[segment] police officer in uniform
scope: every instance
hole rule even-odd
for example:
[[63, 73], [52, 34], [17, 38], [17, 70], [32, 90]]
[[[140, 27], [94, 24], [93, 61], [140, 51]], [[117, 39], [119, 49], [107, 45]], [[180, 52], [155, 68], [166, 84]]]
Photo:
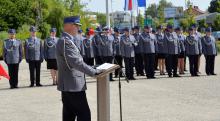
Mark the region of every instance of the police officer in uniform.
[[164, 34], [162, 28], [163, 30], [163, 25], [162, 27], [161, 25], [157, 27], [156, 42], [157, 40], [157, 50], [158, 62], [160, 73], [160, 75], [165, 75], [165, 60], [167, 52], [167, 47], [166, 49], [167, 45], [165, 44], [167, 44], [164, 40]]
[[[200, 42], [202, 38], [202, 34], [199, 32], [198, 31], [198, 25], [196, 24], [192, 24], [192, 26], [191, 26], [195, 32], [195, 37], [196, 35], [199, 39]], [[200, 62], [201, 64], [200, 60], [201, 62], [201, 57], [202, 53], [200, 53], [198, 57], [198, 73], [201, 73], [199, 69], [200, 69]]]
[[174, 30], [176, 30], [177, 38], [178, 36], [179, 45], [180, 49], [179, 47], [180, 52], [178, 58], [178, 62], [179, 74], [184, 74], [185, 59], [184, 61], [185, 57], [185, 41], [186, 37], [182, 34], [182, 31], [180, 27], [178, 27]]
[[[114, 35], [113, 47], [114, 61], [114, 63], [120, 65], [120, 68], [122, 68], [122, 63], [123, 59], [121, 54], [120, 45], [120, 33], [118, 28], [114, 28], [114, 32], [113, 37]], [[118, 70], [115, 70], [115, 78], [119, 77], [117, 76], [120, 75], [118, 76], [123, 77], [122, 72], [121, 73], [120, 69], [116, 69]]]
[[83, 41], [85, 37], [83, 35], [83, 30], [79, 29], [81, 30], [78, 30], [78, 35], [76, 37], [77, 39], [75, 40], [78, 40], [73, 42], [77, 45], [77, 46], [79, 49], [82, 56], [86, 55], [85, 54], [84, 46], [83, 45]]
[[140, 41], [142, 42], [140, 42], [143, 49], [144, 61], [145, 65], [145, 69], [146, 75], [148, 79], [153, 79], [155, 78], [154, 74], [155, 76], [155, 55], [157, 46], [156, 41], [156, 37], [151, 32], [151, 27], [149, 27], [148, 25], [144, 27], [144, 31], [140, 36]]
[[[109, 33], [109, 29], [110, 28], [107, 27], [103, 28], [104, 32], [102, 36], [101, 37], [101, 46], [102, 44], [101, 49], [102, 56], [100, 56], [104, 59], [104, 63], [113, 63], [113, 43], [114, 39], [113, 35]], [[110, 81], [114, 81], [112, 77], [112, 72], [110, 75]]]
[[101, 39], [102, 29], [99, 27], [97, 27], [95, 31], [95, 34], [93, 38], [92, 39], [93, 44], [94, 56], [96, 64], [96, 65], [100, 65], [103, 64], [103, 59], [101, 58], [102, 54], [101, 52], [101, 48], [102, 44], [101, 46], [102, 38]]
[[134, 28], [134, 32], [133, 36], [135, 37], [137, 44], [137, 46], [135, 46], [135, 67], [137, 75], [138, 76], [144, 76], [144, 71], [143, 56], [143, 50], [142, 46], [140, 42], [140, 37], [139, 26], [135, 26]]
[[40, 77], [41, 63], [43, 62], [44, 56], [43, 58], [44, 53], [43, 52], [43, 48], [42, 43], [40, 39], [36, 37], [36, 31], [37, 31], [35, 27], [33, 26], [31, 26], [30, 29], [31, 37], [26, 40], [25, 43], [24, 47], [25, 51], [25, 56], [26, 60], [29, 65], [30, 76], [30, 80], [31, 82], [30, 87], [33, 87], [35, 83], [36, 80], [36, 86], [43, 86], [40, 83]]
[[123, 57], [125, 65], [125, 72], [127, 79], [131, 80], [135, 80], [134, 75], [133, 77], [134, 73], [134, 69], [133, 71], [134, 63], [134, 56], [135, 58], [134, 50], [134, 46], [137, 45], [135, 42], [136, 41], [134, 37], [134, 36], [129, 33], [129, 29], [127, 28], [128, 27], [124, 28], [124, 33], [121, 37], [120, 45], [121, 49], [121, 53]]
[[50, 33], [50, 37], [47, 38], [44, 43], [44, 59], [46, 60], [47, 64], [47, 69], [50, 69], [51, 76], [53, 80], [53, 85], [56, 85], [57, 83], [57, 68], [56, 53], [56, 46], [58, 38], [56, 36], [56, 30], [57, 32], [56, 28], [51, 28]]
[[101, 71], [95, 69], [85, 63], [79, 49], [75, 44], [74, 41], [78, 41], [77, 38], [78, 30], [80, 25], [80, 18], [77, 16], [74, 16], [70, 17], [66, 17], [64, 20], [64, 32], [62, 35], [61, 39], [58, 40], [56, 52], [57, 56], [58, 70], [59, 68], [58, 75], [58, 90], [62, 92], [63, 114], [63, 121], [75, 121], [76, 117], [78, 121], [91, 121], [91, 116], [89, 107], [86, 96], [86, 91], [85, 93], [86, 87], [85, 74], [92, 76], [94, 76], [101, 73]]
[[94, 56], [92, 42], [91, 37], [89, 32], [87, 30], [86, 34], [86, 38], [84, 38], [83, 42], [84, 52], [85, 50], [85, 55], [83, 56], [84, 58], [84, 62], [88, 65], [93, 66], [94, 64]]
[[167, 44], [167, 51], [166, 66], [169, 78], [170, 77], [179, 77], [179, 75], [177, 73], [178, 58], [179, 52], [179, 42], [177, 36], [175, 32], [173, 32], [173, 26], [171, 25], [167, 25], [167, 33], [166, 33], [164, 38]]
[[188, 56], [189, 60], [190, 72], [191, 76], [199, 76], [198, 73], [198, 62], [199, 56], [202, 51], [202, 47], [200, 38], [194, 34], [196, 33], [195, 32], [193, 28], [191, 26], [189, 29], [189, 36], [186, 37], [185, 45], [186, 51], [186, 55]]
[[9, 83], [10, 83], [10, 87], [11, 89], [18, 88], [18, 76], [19, 64], [22, 60], [22, 44], [20, 40], [16, 39], [16, 34], [15, 36], [16, 32], [15, 29], [9, 29], [8, 34], [9, 34], [9, 38], [4, 41], [3, 48], [3, 57], [6, 64], [7, 64], [10, 78]]
[[205, 69], [207, 75], [217, 75], [214, 72], [215, 61], [215, 57], [217, 54], [217, 49], [216, 45], [215, 38], [211, 35], [212, 31], [211, 27], [207, 27], [209, 28], [206, 28], [206, 34], [202, 39], [202, 51], [204, 55], [206, 60], [206, 64]]

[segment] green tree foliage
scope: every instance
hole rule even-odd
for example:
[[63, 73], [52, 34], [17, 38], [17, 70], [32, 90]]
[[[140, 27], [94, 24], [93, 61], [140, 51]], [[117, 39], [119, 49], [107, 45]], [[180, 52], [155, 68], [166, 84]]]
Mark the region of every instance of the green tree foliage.
[[220, 15], [218, 15], [214, 21], [213, 26], [214, 31], [219, 31], [220, 29]]
[[10, 28], [14, 28], [18, 30], [20, 27], [21, 29], [23, 25], [32, 25], [37, 26], [38, 29], [41, 34], [41, 38], [45, 38], [49, 35], [49, 31], [51, 27], [56, 27], [58, 31], [57, 30], [58, 37], [61, 33], [62, 29], [63, 19], [65, 16], [69, 16], [78, 15], [81, 17], [81, 21], [83, 25], [81, 29], [85, 30], [87, 26], [90, 26], [90, 23], [84, 10], [85, 5], [80, 2], [80, 0], [0, 0], [0, 26], [1, 30], [0, 31], [6, 31]]
[[211, 13], [216, 12], [220, 12], [220, 0], [212, 0], [210, 3], [210, 5], [208, 9], [209, 12]]
[[194, 16], [192, 6], [189, 6], [188, 10], [186, 12], [185, 10], [184, 17], [183, 19], [180, 19], [180, 26], [182, 26], [184, 30], [187, 30], [191, 25], [196, 23], [195, 18], [195, 14]]
[[140, 27], [144, 27], [144, 19], [143, 15], [139, 14], [137, 17], [137, 23]]
[[31, 24], [35, 21], [34, 20], [32, 16], [32, 10], [31, 5], [32, 7], [32, 1], [30, 0], [0, 0], [0, 26], [2, 29], [3, 30], [7, 30], [9, 28], [14, 28], [16, 29], [25, 23]]
[[160, 23], [164, 23], [165, 20], [164, 15], [164, 8], [171, 7], [173, 7], [172, 3], [165, 0], [160, 0], [158, 5], [154, 3], [149, 6], [145, 12], [145, 17], [149, 15], [153, 18], [153, 19], [158, 18], [158, 19]]
[[102, 13], [95, 13], [95, 14], [97, 17], [97, 22], [102, 26], [106, 26], [106, 15]]

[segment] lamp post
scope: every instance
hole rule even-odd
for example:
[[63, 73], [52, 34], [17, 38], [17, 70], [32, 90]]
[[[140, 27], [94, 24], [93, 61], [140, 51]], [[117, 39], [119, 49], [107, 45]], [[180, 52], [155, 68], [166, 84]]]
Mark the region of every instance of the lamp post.
[[106, 24], [109, 29], [110, 27], [110, 22], [109, 9], [109, 0], [106, 0]]

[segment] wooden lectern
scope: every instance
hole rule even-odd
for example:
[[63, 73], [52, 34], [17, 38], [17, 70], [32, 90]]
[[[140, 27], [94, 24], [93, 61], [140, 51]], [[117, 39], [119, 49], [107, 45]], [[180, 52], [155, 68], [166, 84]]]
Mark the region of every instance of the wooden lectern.
[[109, 74], [116, 70], [117, 69], [121, 67], [119, 65], [111, 64], [111, 67], [105, 70], [104, 72], [97, 76], [97, 121], [110, 121], [110, 87], [109, 80], [110, 82]]

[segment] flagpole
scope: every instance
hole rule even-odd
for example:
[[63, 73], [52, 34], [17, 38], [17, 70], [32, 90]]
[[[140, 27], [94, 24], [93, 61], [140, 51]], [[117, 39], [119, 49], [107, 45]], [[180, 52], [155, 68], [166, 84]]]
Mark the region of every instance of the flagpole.
[[109, 0], [106, 0], [106, 25], [109, 29], [110, 27], [110, 22], [109, 9]]

